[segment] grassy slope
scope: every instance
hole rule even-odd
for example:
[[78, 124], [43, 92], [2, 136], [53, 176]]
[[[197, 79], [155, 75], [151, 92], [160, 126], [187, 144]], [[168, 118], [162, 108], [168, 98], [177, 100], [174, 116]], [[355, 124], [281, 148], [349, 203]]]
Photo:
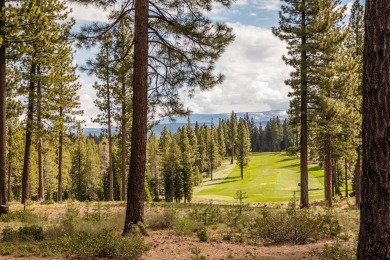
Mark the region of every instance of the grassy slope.
[[[217, 200], [233, 202], [236, 191], [241, 190], [247, 193], [247, 197], [246, 202], [274, 202], [289, 201], [293, 196], [294, 191], [296, 191], [296, 197], [299, 198], [299, 188], [298, 184], [300, 180], [299, 167], [299, 159], [296, 157], [291, 157], [287, 156], [282, 153], [253, 153], [250, 159], [249, 166], [244, 169], [244, 180], [240, 179], [240, 170], [238, 166], [234, 167], [230, 174], [226, 175], [226, 169], [220, 173], [216, 173], [214, 177], [216, 181], [204, 181], [201, 186], [194, 189], [194, 200]], [[316, 165], [309, 165], [309, 195], [310, 199], [322, 199], [324, 194], [323, 187], [323, 171], [319, 169]]]

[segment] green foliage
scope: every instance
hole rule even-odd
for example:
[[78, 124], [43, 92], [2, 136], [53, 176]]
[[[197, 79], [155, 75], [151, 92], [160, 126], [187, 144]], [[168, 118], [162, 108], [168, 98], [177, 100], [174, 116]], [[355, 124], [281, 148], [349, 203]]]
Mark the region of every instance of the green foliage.
[[19, 210], [17, 211], [11, 211], [7, 214], [4, 214], [0, 216], [0, 222], [9, 222], [18, 221], [24, 223], [35, 223], [41, 220], [42, 220], [46, 219], [39, 216], [28, 210]]
[[171, 209], [165, 209], [162, 213], [154, 215], [151, 218], [146, 220], [147, 226], [152, 229], [165, 229], [172, 228], [177, 222], [177, 215], [175, 210]]
[[2, 233], [3, 237], [3, 241], [9, 242], [16, 241], [39, 241], [43, 240], [44, 236], [42, 227], [34, 225], [30, 226], [21, 227], [16, 231], [10, 228], [7, 228], [3, 229]]
[[305, 244], [313, 240], [324, 238], [333, 238], [341, 232], [341, 227], [336, 217], [330, 212], [329, 212], [324, 215], [311, 213], [305, 210], [294, 211], [282, 212], [270, 212], [264, 211], [261, 217], [255, 219], [252, 228], [260, 237], [271, 241], [275, 243], [291, 242], [297, 244]]
[[180, 218], [175, 224], [173, 228], [176, 234], [182, 236], [187, 236], [193, 234], [193, 232], [197, 232], [203, 228], [203, 224], [202, 223], [192, 219], [186, 218]]
[[190, 259], [195, 260], [205, 260], [206, 258], [205, 256], [201, 255], [201, 250], [197, 247], [192, 247], [191, 249], [191, 253], [194, 255], [190, 257], [192, 258]]
[[318, 251], [312, 251], [311, 254], [312, 255], [322, 260], [337, 260], [341, 259], [346, 260], [355, 260], [356, 258], [356, 247], [350, 245], [346, 243], [343, 243], [338, 240], [334, 243], [330, 244], [326, 244], [324, 248]]
[[197, 232], [197, 235], [200, 241], [203, 242], [207, 242], [209, 239], [208, 235], [207, 230], [206, 228], [203, 228]]
[[97, 258], [126, 259], [138, 259], [148, 248], [140, 236], [133, 236], [123, 237], [109, 230], [105, 230], [99, 233], [78, 232], [68, 236], [63, 239], [61, 244], [63, 252], [65, 253], [67, 257], [75, 257], [84, 259]]

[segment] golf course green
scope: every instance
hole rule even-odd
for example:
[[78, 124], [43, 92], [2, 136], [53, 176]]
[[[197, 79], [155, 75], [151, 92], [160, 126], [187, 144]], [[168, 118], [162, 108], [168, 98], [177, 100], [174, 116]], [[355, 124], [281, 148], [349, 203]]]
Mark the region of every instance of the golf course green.
[[[299, 199], [299, 184], [300, 180], [299, 165], [299, 158], [285, 155], [285, 153], [251, 153], [249, 165], [244, 170], [244, 177], [241, 181], [240, 170], [236, 164], [225, 167], [225, 169], [218, 171], [213, 174], [213, 181], [209, 180], [204, 180], [202, 184], [194, 189], [194, 200], [197, 201], [211, 200], [216, 201], [233, 202], [237, 191], [241, 190], [246, 193], [247, 198], [245, 202], [282, 202], [291, 200], [295, 193], [296, 198]], [[316, 165], [309, 165], [309, 196], [310, 200], [317, 199], [323, 199], [324, 195], [323, 185], [324, 183], [323, 171]]]

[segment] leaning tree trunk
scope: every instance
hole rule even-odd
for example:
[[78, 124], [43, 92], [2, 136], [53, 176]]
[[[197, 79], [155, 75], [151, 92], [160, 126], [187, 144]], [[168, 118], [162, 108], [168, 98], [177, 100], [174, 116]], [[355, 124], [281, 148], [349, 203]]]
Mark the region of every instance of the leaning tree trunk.
[[22, 204], [26, 203], [29, 197], [29, 186], [30, 170], [31, 152], [32, 138], [33, 124], [35, 105], [35, 79], [34, 79], [36, 72], [36, 63], [31, 63], [30, 75], [31, 79], [29, 85], [28, 108], [27, 115], [26, 132], [25, 143], [24, 160], [22, 178]]
[[363, 155], [362, 190], [360, 229], [357, 256], [359, 260], [390, 259], [390, 177], [390, 101], [390, 30], [389, 0], [367, 0], [365, 18], [365, 45], [363, 63]]
[[146, 160], [147, 119], [148, 87], [147, 88], [148, 56], [148, 0], [139, 0], [135, 2], [135, 28], [134, 35], [135, 39], [134, 46], [133, 97], [133, 109], [132, 126], [131, 145], [130, 166], [127, 191], [127, 203], [125, 224], [123, 232], [123, 235], [127, 235], [138, 222], [144, 223], [145, 176]]
[[[308, 156], [308, 126], [307, 103], [308, 88], [307, 75], [307, 54], [306, 50], [302, 47], [301, 56], [301, 96], [300, 113], [301, 117], [300, 146], [300, 169], [301, 173], [300, 180], [301, 180], [300, 187], [301, 198], [300, 205], [301, 208], [309, 208], [308, 180], [308, 162], [307, 164]], [[301, 23], [303, 34], [302, 32], [301, 45], [306, 47], [306, 14], [304, 9], [302, 9], [301, 13], [302, 19], [302, 23]], [[305, 6], [305, 0], [302, 0], [302, 6]]]
[[[8, 212], [7, 204], [6, 189], [6, 48], [4, 44], [0, 48], [0, 215]], [[0, 12], [2, 12], [5, 5], [5, 0], [0, 0]], [[4, 28], [5, 24], [4, 20], [0, 20], [0, 28]], [[3, 38], [4, 40], [4, 35], [1, 35]]]

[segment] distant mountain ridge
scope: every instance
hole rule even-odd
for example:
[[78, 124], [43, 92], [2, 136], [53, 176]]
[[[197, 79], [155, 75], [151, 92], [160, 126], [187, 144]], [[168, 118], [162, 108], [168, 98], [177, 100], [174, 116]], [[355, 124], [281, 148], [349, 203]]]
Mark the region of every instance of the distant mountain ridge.
[[[159, 124], [153, 127], [152, 130], [158, 137], [165, 126], [172, 132], [176, 132], [178, 128], [188, 124], [188, 117], [189, 117], [193, 126], [194, 126], [196, 122], [200, 125], [206, 124], [210, 127], [212, 119], [216, 126], [218, 125], [219, 119], [230, 119], [231, 112], [229, 113], [203, 114], [192, 114], [189, 116], [179, 116], [175, 117], [171, 120], [167, 118], [160, 120]], [[262, 112], [236, 112], [237, 118], [243, 118], [247, 113], [249, 117], [254, 119], [255, 124], [260, 125], [260, 124], [265, 125], [271, 118], [278, 117], [282, 122], [288, 116], [287, 111], [282, 109], [277, 109], [279, 110], [274, 110]], [[102, 132], [102, 128], [84, 128], [84, 135], [100, 135]], [[114, 128], [113, 131], [117, 131]]]

